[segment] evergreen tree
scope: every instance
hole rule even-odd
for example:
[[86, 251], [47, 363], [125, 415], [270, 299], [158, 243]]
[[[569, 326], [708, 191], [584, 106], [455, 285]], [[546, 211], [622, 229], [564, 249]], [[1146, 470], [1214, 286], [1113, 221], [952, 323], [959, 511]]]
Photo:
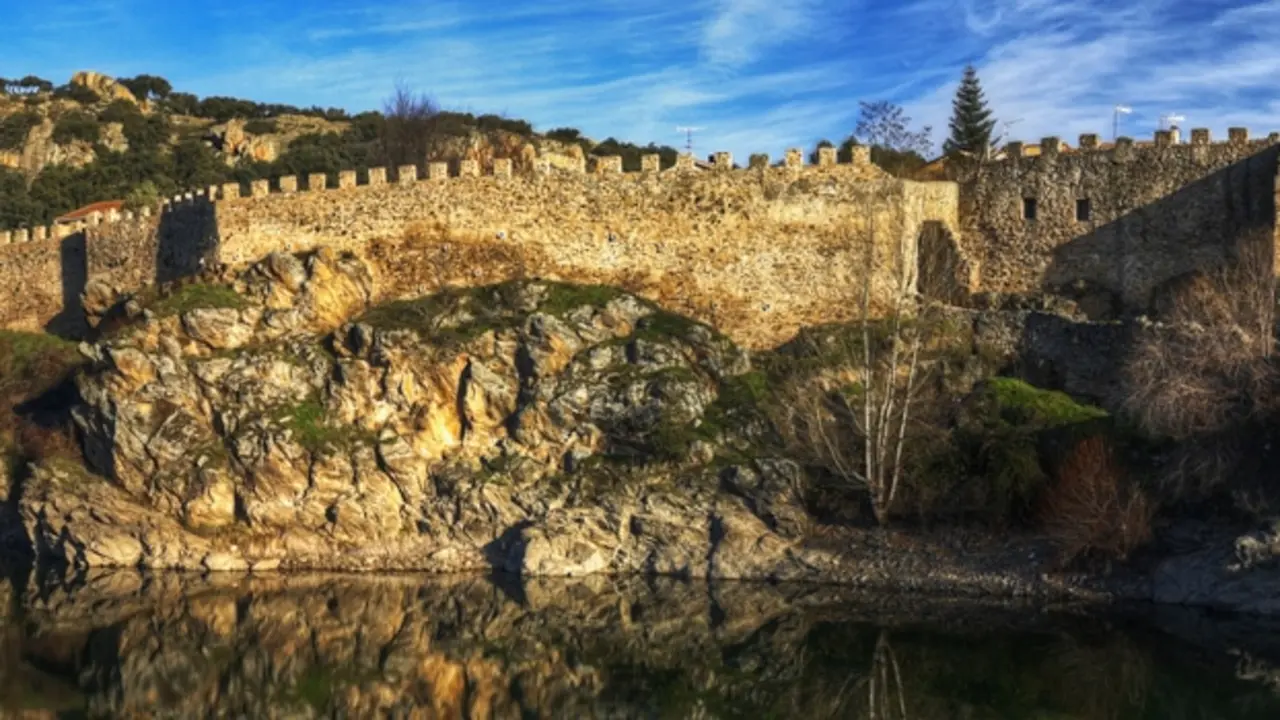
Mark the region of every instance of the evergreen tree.
[[967, 66], [953, 102], [953, 116], [949, 124], [950, 136], [944, 144], [944, 152], [949, 155], [959, 151], [983, 155], [992, 142], [992, 131], [996, 122], [987, 104], [974, 66]]

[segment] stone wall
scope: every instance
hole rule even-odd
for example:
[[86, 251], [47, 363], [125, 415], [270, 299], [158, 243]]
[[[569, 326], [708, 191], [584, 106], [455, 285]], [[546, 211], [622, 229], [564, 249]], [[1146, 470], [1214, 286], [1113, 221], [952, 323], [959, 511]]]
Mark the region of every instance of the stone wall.
[[[954, 183], [924, 184], [891, 179], [860, 157], [850, 164], [731, 170], [728, 158], [713, 170], [678, 169], [622, 174], [619, 163], [596, 162], [594, 173], [550, 171], [527, 176], [477, 176], [467, 167], [451, 178], [429, 173], [429, 181], [369, 184], [298, 193], [291, 178], [250, 188], [250, 197], [236, 197], [243, 188], [233, 187], [216, 204], [219, 261], [232, 266], [250, 263], [275, 250], [303, 251], [322, 246], [359, 253], [382, 270], [379, 285], [389, 296], [431, 292], [443, 286], [487, 284], [521, 276], [616, 285], [714, 325], [747, 346], [764, 348], [787, 340], [802, 326], [851, 319], [856, 313], [859, 280], [867, 266], [875, 267], [876, 297], [883, 297], [895, 274], [888, 267], [895, 262], [915, 263], [916, 242], [926, 221], [958, 232], [958, 193]], [[860, 240], [874, 236], [877, 255], [870, 264], [860, 250]]]
[[[1079, 151], [1061, 152], [1056, 138], [1044, 139], [1040, 156], [1022, 158], [1020, 144], [1011, 144], [1005, 160], [976, 166], [957, 165], [952, 175], [961, 183], [960, 209], [964, 245], [980, 262], [980, 284], [984, 290], [1010, 292], [1043, 290], [1108, 294], [1127, 310], [1147, 310], [1161, 286], [1190, 272], [1217, 265], [1230, 258], [1240, 240], [1257, 231], [1273, 239], [1276, 226], [1275, 180], [1277, 164], [1276, 136], [1262, 141], [1248, 141], [1245, 131], [1235, 130], [1229, 143], [1211, 143], [1207, 131], [1196, 130], [1190, 144], [1172, 144], [1170, 133], [1158, 133], [1154, 144], [1140, 148], [1122, 138], [1114, 149], [1097, 150], [1096, 136], [1082, 136]], [[1028, 202], [1034, 201], [1034, 220], [1026, 217]]]
[[95, 213], [91, 218], [75, 224], [0, 232], [0, 297], [0, 328], [49, 332], [68, 337], [81, 337], [88, 331], [83, 304], [85, 290], [94, 290], [99, 303], [111, 296], [134, 292], [149, 285], [195, 274], [206, 263], [214, 260], [217, 234], [213, 206], [205, 192], [180, 195], [164, 203], [159, 214]]
[[81, 231], [64, 237], [51, 237], [19, 244], [0, 244], [0, 317], [0, 327], [28, 331], [49, 330], [58, 334], [77, 335], [84, 330], [83, 313], [79, 312], [79, 294], [84, 285], [85, 234]]
[[685, 161], [664, 172], [654, 156], [645, 159], [642, 172], [623, 172], [618, 158], [599, 158], [588, 174], [581, 163], [568, 170], [545, 164], [535, 172], [513, 175], [511, 160], [497, 160], [491, 165], [430, 163], [421, 180], [416, 167], [344, 171], [331, 183], [322, 175], [223, 186], [177, 196], [155, 218], [93, 218], [62, 253], [52, 241], [31, 242], [29, 234], [8, 234], [0, 265], [0, 279], [23, 289], [0, 304], [0, 321], [6, 326], [54, 329], [54, 317], [77, 317], [81, 325], [61, 332], [83, 331], [81, 296], [87, 289], [96, 308], [115, 295], [198, 272], [206, 264], [245, 265], [276, 251], [305, 251], [323, 246], [362, 255], [381, 271], [379, 286], [387, 297], [428, 293], [447, 286], [488, 284], [524, 277], [621, 286], [672, 309], [709, 322], [750, 347], [767, 347], [787, 340], [802, 326], [853, 319], [861, 280], [871, 270], [875, 299], [883, 299], [897, 282], [915, 283], [919, 238], [940, 239], [948, 262], [940, 282], [944, 292], [968, 293], [976, 279], [977, 262], [955, 245], [959, 230], [958, 189], [954, 183], [917, 183], [889, 178], [858, 152], [851, 163], [837, 164], [829, 152], [816, 165], [804, 166], [797, 151], [787, 167], [734, 170], [732, 158], [721, 153], [710, 170]]

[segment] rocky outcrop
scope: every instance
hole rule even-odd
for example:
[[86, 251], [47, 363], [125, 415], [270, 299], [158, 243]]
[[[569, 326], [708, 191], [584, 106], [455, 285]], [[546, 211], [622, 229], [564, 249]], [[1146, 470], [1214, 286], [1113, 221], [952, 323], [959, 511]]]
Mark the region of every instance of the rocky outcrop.
[[130, 90], [111, 77], [92, 71], [81, 71], [74, 74], [70, 80], [70, 84], [77, 85], [91, 90], [100, 98], [103, 103], [108, 103], [118, 100], [123, 100], [137, 105], [137, 99]]
[[[223, 569], [290, 567], [459, 570], [496, 567], [536, 574], [648, 571], [731, 577], [804, 573], [789, 552], [803, 526], [796, 466], [782, 461], [724, 468], [714, 462], [715, 433], [698, 429], [714, 411], [720, 384], [751, 367], [746, 355], [707, 328], [666, 314], [626, 294], [531, 282], [405, 301], [366, 311], [374, 281], [361, 262], [322, 251], [304, 259], [276, 254], [236, 280], [235, 295], [194, 284], [161, 301], [124, 335], [85, 350], [94, 366], [79, 383], [84, 405], [76, 409], [92, 471], [55, 463], [38, 467], [23, 493], [21, 508], [28, 532], [40, 554], [79, 566], [136, 566]], [[204, 295], [220, 301], [187, 308]]]
[[712, 330], [612, 288], [522, 281], [370, 306], [379, 281], [361, 260], [321, 250], [305, 257], [274, 254], [224, 286], [194, 283], [172, 289], [146, 303], [124, 303], [134, 324], [98, 344], [80, 346], [91, 366], [78, 380], [82, 402], [73, 412], [83, 436], [88, 468], [57, 461], [35, 466], [16, 501], [25, 532], [42, 564], [260, 571], [277, 568], [461, 571], [498, 569], [526, 575], [661, 574], [687, 577], [801, 579], [946, 593], [1086, 597], [1145, 596], [1142, 584], [1045, 575], [1051, 552], [1023, 543], [928, 537], [897, 532], [841, 530], [814, 533], [799, 466], [770, 452], [753, 434], [761, 417], [736, 385], [751, 368], [749, 355]]

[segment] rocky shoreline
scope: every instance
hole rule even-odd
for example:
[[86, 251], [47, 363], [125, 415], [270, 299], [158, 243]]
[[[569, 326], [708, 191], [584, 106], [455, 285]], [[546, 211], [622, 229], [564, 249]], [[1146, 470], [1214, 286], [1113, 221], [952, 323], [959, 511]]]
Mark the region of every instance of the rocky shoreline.
[[504, 572], [524, 577], [605, 575], [816, 583], [931, 595], [1106, 602], [1140, 600], [1268, 614], [1280, 612], [1280, 572], [1271, 568], [1272, 538], [1245, 541], [1205, 532], [1194, 542], [1106, 574], [1064, 573], [1044, 538], [972, 532], [862, 529], [819, 522], [812, 513], [801, 466], [753, 442], [751, 429], [762, 422], [748, 402], [758, 377], [749, 355], [708, 327], [668, 313], [617, 289], [528, 281], [379, 304], [376, 275], [359, 259], [322, 250], [305, 256], [277, 254], [220, 284], [188, 282], [146, 303], [123, 303], [124, 327], [79, 348], [88, 363], [76, 376], [80, 399], [71, 411], [84, 446], [84, 464], [53, 456], [4, 481], [11, 544], [28, 549], [38, 565], [80, 572], [112, 567], [209, 572], [344, 571]]

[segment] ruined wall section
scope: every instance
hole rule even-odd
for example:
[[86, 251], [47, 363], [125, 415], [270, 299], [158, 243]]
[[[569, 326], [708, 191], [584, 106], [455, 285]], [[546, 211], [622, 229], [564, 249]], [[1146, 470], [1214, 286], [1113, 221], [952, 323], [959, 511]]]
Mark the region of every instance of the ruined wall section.
[[[309, 192], [298, 192], [296, 178], [282, 178], [275, 186], [255, 185], [245, 198], [237, 187], [227, 188], [216, 206], [220, 261], [231, 266], [248, 264], [276, 250], [304, 251], [322, 246], [353, 252], [372, 260], [382, 274], [380, 286], [397, 295], [431, 292], [444, 286], [477, 285], [524, 277], [616, 285], [716, 326], [747, 346], [768, 347], [787, 340], [802, 326], [853, 319], [858, 282], [866, 265], [853, 249], [874, 227], [877, 242], [914, 263], [916, 236], [925, 218], [957, 226], [956, 192], [922, 190], [920, 184], [888, 179], [868, 162], [834, 164], [834, 156], [815, 166], [734, 170], [727, 154], [705, 172], [681, 166], [661, 172], [620, 173], [620, 163], [596, 162], [596, 173], [550, 171], [513, 178], [499, 165], [489, 177], [463, 164], [457, 177], [431, 167], [426, 181], [386, 183], [382, 170], [370, 171], [371, 185], [357, 185], [355, 173], [331, 190], [308, 181]], [[883, 292], [891, 278], [876, 275], [876, 287]]]
[[0, 328], [30, 331], [45, 331], [68, 337], [82, 337], [88, 329], [83, 309], [86, 292], [91, 303], [101, 305], [113, 298], [161, 282], [195, 274], [204, 265], [216, 259], [216, 219], [208, 190], [179, 195], [162, 203], [157, 214], [150, 211], [97, 213], [78, 223], [26, 229], [0, 231], [0, 313]]
[[[83, 266], [84, 236], [82, 231], [63, 237], [45, 237], [40, 240], [0, 246], [0, 320], [4, 329], [38, 332], [47, 329], [72, 334], [81, 329], [64, 309], [68, 297], [77, 293], [74, 267]], [[63, 272], [64, 262], [70, 263], [68, 273]]]
[[1245, 131], [1236, 129], [1227, 143], [1212, 143], [1206, 130], [1193, 131], [1190, 144], [1173, 144], [1170, 132], [1159, 132], [1151, 146], [1137, 147], [1122, 137], [1114, 149], [1099, 150], [1096, 135], [1081, 136], [1079, 151], [1062, 152], [1057, 138], [1044, 139], [1039, 157], [1021, 157], [1021, 144], [1011, 143], [1004, 161], [960, 168], [954, 176], [961, 184], [960, 213], [964, 219], [963, 244], [979, 256], [981, 289], [1002, 292], [1048, 291], [1108, 295], [1120, 310], [1147, 311], [1164, 285], [1191, 272], [1216, 266], [1231, 258], [1240, 239], [1269, 233], [1274, 243], [1276, 204], [1277, 136], [1250, 142]]

